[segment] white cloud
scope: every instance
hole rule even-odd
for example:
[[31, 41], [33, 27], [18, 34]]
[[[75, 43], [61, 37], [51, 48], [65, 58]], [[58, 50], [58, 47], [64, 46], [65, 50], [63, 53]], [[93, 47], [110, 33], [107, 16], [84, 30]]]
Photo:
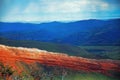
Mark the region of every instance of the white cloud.
[[35, 3], [32, 2], [30, 3], [29, 4], [23, 11], [23, 13], [38, 13], [40, 10], [40, 6]]
[[8, 14], [10, 15], [14, 15], [19, 13], [20, 9], [19, 7], [15, 7], [10, 9]]
[[63, 1], [63, 0], [60, 1], [56, 0], [52, 1], [46, 0], [48, 1], [41, 1], [43, 2], [37, 1], [37, 3], [33, 2], [31, 2], [22, 10], [19, 9], [19, 6], [15, 7], [12, 11], [11, 9], [11, 14], [18, 14], [16, 13], [21, 14], [30, 14], [34, 15], [33, 14], [35, 15], [37, 13], [41, 14], [42, 13], [46, 13], [50, 14], [53, 13], [51, 14], [62, 13], [67, 13], [65, 14], [72, 13], [76, 13], [80, 14], [78, 13], [89, 12], [95, 12], [99, 10], [99, 11], [102, 10], [107, 10], [109, 8], [109, 4], [104, 2], [100, 0], [96, 1], [84, 0], [73, 0], [75, 1], [67, 0]]
[[104, 11], [110, 8], [108, 7], [111, 6], [107, 3], [102, 1], [96, 1], [94, 2], [93, 2], [91, 7], [90, 7], [93, 12], [102, 11]]
[[84, 0], [78, 1], [80, 0], [76, 0], [74, 1], [69, 1], [61, 2], [63, 1], [59, 2], [52, 2], [47, 5], [46, 10], [47, 11], [52, 13], [53, 11], [53, 13], [56, 12], [67, 13], [71, 12], [74, 13], [83, 11], [86, 7], [87, 4], [88, 6], [89, 1], [88, 0]]
[[109, 4], [108, 3], [104, 3], [104, 1], [101, 5], [101, 9], [103, 10], [107, 10], [109, 8]]
[[[28, 0], [30, 1], [23, 4], [25, 5], [21, 5], [22, 3], [18, 5], [14, 4], [14, 7], [10, 8], [8, 14], [7, 12], [7, 16], [6, 14], [3, 19], [9, 21], [55, 21], [55, 20], [59, 21], [70, 20], [74, 20], [87, 19], [95, 16], [96, 18], [96, 15], [99, 16], [96, 12], [105, 12], [106, 10], [110, 10], [110, 4], [107, 4], [109, 3], [102, 1], [104, 0]], [[22, 0], [24, 1], [26, 0]]]
[[88, 0], [75, 0], [73, 1], [67, 0], [63, 2], [62, 1], [54, 2], [50, 2], [46, 4], [48, 5], [44, 6], [45, 10], [45, 12], [50, 13], [73, 13], [88, 12], [92, 12], [93, 11], [94, 12], [100, 10], [98, 11], [103, 10], [107, 10], [109, 8], [109, 4], [105, 2], [104, 2], [101, 0], [94, 1], [96, 0], [92, 1]]

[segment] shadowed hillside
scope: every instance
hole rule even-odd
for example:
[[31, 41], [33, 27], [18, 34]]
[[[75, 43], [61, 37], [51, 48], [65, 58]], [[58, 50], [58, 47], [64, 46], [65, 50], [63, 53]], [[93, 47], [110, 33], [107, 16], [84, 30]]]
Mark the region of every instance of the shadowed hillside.
[[42, 50], [46, 50], [52, 52], [65, 53], [72, 56], [78, 56], [86, 58], [99, 59], [109, 59], [120, 60], [120, 56], [119, 51], [120, 53], [120, 47], [118, 46], [76, 46], [64, 44], [59, 44], [47, 42], [36, 41], [26, 40], [11, 40], [4, 38], [0, 37], [0, 44], [11, 46], [20, 47], [18, 46], [32, 48], [37, 48]]
[[12, 46], [19, 47], [19, 46], [24, 47], [33, 48], [37, 48], [42, 50], [46, 50], [51, 52], [55, 52], [66, 53], [73, 56], [74, 55], [75, 56], [79, 56], [89, 58], [105, 58], [103, 57], [98, 57], [94, 55], [89, 53], [83, 49], [77, 46], [73, 46], [64, 44], [59, 44], [44, 42], [37, 41], [23, 40], [11, 40], [0, 37], [0, 44]]

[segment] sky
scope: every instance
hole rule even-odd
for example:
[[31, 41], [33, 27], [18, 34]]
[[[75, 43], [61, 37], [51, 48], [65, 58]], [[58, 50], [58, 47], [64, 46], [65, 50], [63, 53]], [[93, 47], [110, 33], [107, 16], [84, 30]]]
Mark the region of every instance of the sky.
[[0, 0], [0, 21], [3, 22], [41, 22], [58, 21], [75, 21], [79, 20], [94, 19], [109, 19], [120, 18], [120, 0]]

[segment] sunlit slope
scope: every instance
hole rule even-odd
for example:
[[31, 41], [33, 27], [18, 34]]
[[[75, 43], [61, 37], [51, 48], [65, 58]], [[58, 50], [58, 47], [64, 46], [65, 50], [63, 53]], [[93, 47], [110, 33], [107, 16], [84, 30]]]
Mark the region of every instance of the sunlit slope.
[[20, 67], [15, 63], [19, 62], [23, 62], [27, 64], [31, 64], [37, 62], [41, 64], [43, 64], [49, 66], [57, 66], [66, 68], [79, 71], [94, 72], [107, 73], [109, 71], [120, 72], [120, 66], [119, 68], [120, 62], [120, 61], [110, 60], [101, 60], [89, 59], [80, 57], [70, 56], [69, 55], [56, 53], [50, 52], [45, 51], [32, 48], [28, 48], [16, 47], [10, 47], [2, 45], [0, 45], [0, 61], [4, 62], [3, 63], [11, 65], [14, 69], [18, 69]]

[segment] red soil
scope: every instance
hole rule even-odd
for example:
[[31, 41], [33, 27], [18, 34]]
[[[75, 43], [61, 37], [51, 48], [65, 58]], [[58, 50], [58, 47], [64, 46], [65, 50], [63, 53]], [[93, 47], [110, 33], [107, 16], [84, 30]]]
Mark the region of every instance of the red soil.
[[0, 45], [0, 61], [4, 62], [3, 63], [11, 66], [15, 69], [20, 71], [21, 70], [19, 66], [18, 67], [17, 62], [21, 62], [20, 61], [24, 62], [28, 64], [31, 64], [37, 62], [41, 64], [44, 64], [50, 66], [58, 66], [67, 68], [75, 70], [79, 70], [93, 72], [100, 72], [104, 73], [108, 71], [113, 71], [120, 72], [120, 62], [119, 60], [115, 61], [117, 60], [99, 60], [83, 58], [81, 57], [69, 56], [65, 54], [55, 53], [45, 51], [36, 49], [15, 47], [10, 47], [2, 45]]

